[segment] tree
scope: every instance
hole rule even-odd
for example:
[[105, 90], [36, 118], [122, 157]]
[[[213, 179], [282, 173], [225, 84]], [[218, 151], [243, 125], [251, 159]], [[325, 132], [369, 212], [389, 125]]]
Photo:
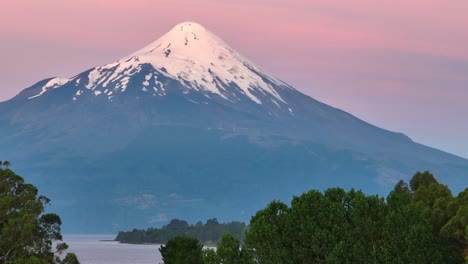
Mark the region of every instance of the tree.
[[410, 181], [410, 185], [413, 192], [412, 202], [420, 211], [423, 215], [431, 220], [434, 234], [439, 235], [442, 228], [449, 220], [455, 212], [450, 206], [453, 205], [454, 198], [449, 188], [445, 185], [438, 182], [430, 172], [427, 171], [423, 173], [417, 172]]
[[163, 260], [165, 264], [203, 264], [203, 245], [201, 245], [197, 239], [179, 236], [178, 236], [173, 239], [169, 240], [167, 244], [161, 246], [159, 250], [161, 254]]
[[219, 260], [218, 264], [247, 264], [254, 263], [253, 258], [250, 251], [246, 245], [241, 247], [240, 240], [236, 239], [231, 233], [226, 233], [222, 235], [222, 236], [220, 241], [217, 246], [216, 254], [217, 254]]
[[381, 255], [381, 262], [390, 263], [458, 263], [451, 256], [444, 241], [440, 240], [438, 236], [432, 232], [432, 222], [416, 205], [413, 201], [414, 194], [407, 188], [400, 188], [407, 185], [401, 180], [395, 187], [395, 188], [387, 197], [388, 212], [386, 214], [382, 230], [386, 243], [382, 248]]
[[[62, 236], [60, 232], [61, 221], [59, 216], [55, 214], [45, 213], [45, 207], [50, 201], [47, 197], [38, 195], [38, 190], [35, 186], [25, 183], [24, 179], [9, 169], [4, 169], [0, 168], [0, 262], [5, 263], [60, 263], [58, 255], [69, 246], [62, 242]], [[53, 242], [56, 242], [56, 249], [52, 249]]]
[[10, 168], [8, 167], [12, 165], [11, 164], [9, 161], [5, 160], [4, 162], [3, 160], [3, 165], [6, 169]]
[[259, 263], [267, 263], [274, 264], [291, 263], [291, 255], [289, 251], [291, 248], [291, 238], [286, 231], [286, 218], [290, 210], [287, 205], [280, 201], [273, 201], [264, 209], [259, 211], [251, 218], [250, 227], [246, 232], [246, 243], [248, 247], [254, 249], [255, 253], [255, 257]]
[[455, 208], [451, 210], [457, 211], [454, 214], [441, 229], [441, 235], [451, 241], [463, 255], [467, 264], [468, 262], [468, 188], [467, 188], [457, 196], [454, 203], [449, 206]]
[[189, 226], [187, 222], [188, 221], [176, 219], [172, 219], [169, 224], [165, 226], [168, 229], [175, 230], [179, 230], [187, 228]]
[[221, 262], [217, 254], [217, 253], [218, 252], [211, 248], [210, 248], [203, 250], [203, 263], [206, 264], [220, 264]]
[[79, 264], [78, 257], [77, 258], [76, 254], [72, 253], [68, 253], [64, 259], [63, 259], [61, 263], [64, 264]]
[[424, 186], [427, 188], [428, 187], [432, 184], [434, 183], [438, 183], [434, 176], [428, 171], [426, 171], [422, 173], [421, 172], [417, 172], [412, 178], [410, 181], [410, 186], [412, 191], [416, 191], [419, 187]]
[[240, 245], [240, 241], [234, 238], [230, 233], [227, 233], [222, 235], [221, 239], [217, 246], [217, 255], [219, 256], [221, 263], [226, 264], [235, 264], [240, 263], [241, 257]]
[[[432, 174], [426, 171], [425, 173], [417, 172], [410, 181], [411, 191], [406, 188], [400, 188], [402, 182], [396, 185], [394, 190], [387, 199], [389, 205], [393, 211], [397, 211], [399, 216], [406, 215], [408, 216], [393, 221], [399, 221], [398, 227], [394, 227], [391, 233], [395, 236], [400, 232], [404, 232], [407, 236], [403, 243], [408, 242], [412, 238], [419, 241], [426, 240], [425, 252], [430, 251], [438, 254], [439, 259], [443, 258], [445, 263], [460, 263], [468, 241], [464, 240], [466, 236], [465, 228], [467, 225], [463, 215], [468, 213], [464, 213], [464, 207], [468, 205], [468, 189], [461, 193], [455, 198], [447, 186], [438, 182]], [[428, 223], [432, 231], [432, 237], [425, 231], [420, 231], [413, 235], [415, 229], [426, 230]], [[421, 249], [416, 247], [410, 250], [412, 255]], [[411, 225], [414, 229], [405, 231], [403, 229]], [[403, 248], [409, 249], [410, 245]], [[465, 258], [468, 254], [465, 251]], [[401, 243], [397, 246], [401, 248]], [[407, 262], [415, 262], [408, 260], [407, 258]], [[402, 231], [395, 232], [398, 229]], [[433, 246], [433, 250], [429, 249]], [[432, 255], [436, 259], [436, 255]]]
[[204, 263], [207, 264], [254, 264], [253, 255], [249, 248], [245, 246], [240, 246], [240, 240], [236, 239], [233, 235], [229, 233], [222, 234], [222, 236], [217, 246], [216, 250], [210, 249], [204, 250]]

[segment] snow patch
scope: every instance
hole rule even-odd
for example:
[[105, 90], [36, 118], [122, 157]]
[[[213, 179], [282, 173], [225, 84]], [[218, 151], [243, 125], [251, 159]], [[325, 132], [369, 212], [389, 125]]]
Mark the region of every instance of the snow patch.
[[123, 92], [125, 91], [130, 80], [130, 77], [126, 76], [127, 77], [122, 78], [120, 82], [121, 86], [121, 91]]
[[95, 85], [96, 81], [101, 77], [101, 74], [98, 69], [95, 69], [89, 73], [88, 76], [88, 83], [85, 87], [88, 89], [92, 89]]
[[271, 100], [277, 107], [281, 109], [281, 107], [275, 100], [271, 99]]
[[43, 95], [45, 93], [51, 89], [55, 89], [60, 87], [69, 82], [71, 80], [66, 78], [61, 78], [57, 77], [50, 80], [41, 88], [41, 92], [38, 94], [30, 97], [27, 99], [33, 99]]
[[186, 99], [189, 101], [195, 104], [199, 104], [199, 102], [194, 101], [190, 99]]

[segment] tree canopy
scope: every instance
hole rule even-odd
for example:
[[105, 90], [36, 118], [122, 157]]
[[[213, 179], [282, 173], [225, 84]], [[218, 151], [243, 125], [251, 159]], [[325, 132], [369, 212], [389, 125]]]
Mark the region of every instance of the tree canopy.
[[[62, 243], [61, 226], [62, 222], [58, 215], [51, 213], [45, 213], [45, 207], [51, 201], [46, 197], [38, 194], [38, 189], [34, 186], [25, 182], [23, 178], [17, 175], [11, 170], [6, 168], [11, 163], [4, 161], [2, 167], [0, 167], [0, 262], [3, 263], [61, 263], [59, 254], [68, 248], [66, 244]], [[53, 250], [53, 242], [56, 242], [56, 246]]]
[[252, 253], [248, 247], [241, 247], [240, 241], [233, 236], [233, 235], [229, 233], [224, 233], [219, 241], [216, 250], [212, 249], [206, 249], [204, 252], [204, 263], [207, 264], [255, 264]]
[[192, 238], [180, 236], [178, 236], [166, 242], [166, 245], [162, 245], [159, 250], [161, 254], [163, 260], [165, 264], [203, 264], [203, 246], [196, 238]]
[[398, 182], [386, 199], [373, 195], [366, 195], [360, 191], [352, 190], [348, 191], [338, 188], [329, 189], [324, 192], [313, 190], [293, 198], [290, 206], [278, 201], [273, 201], [265, 208], [257, 212], [252, 218], [246, 233], [246, 244], [252, 251], [258, 263], [436, 263], [462, 263], [467, 254], [468, 214], [468, 189], [461, 193], [457, 197], [453, 197], [448, 187], [437, 182], [434, 176], [428, 172], [414, 174], [409, 186], [403, 181]]

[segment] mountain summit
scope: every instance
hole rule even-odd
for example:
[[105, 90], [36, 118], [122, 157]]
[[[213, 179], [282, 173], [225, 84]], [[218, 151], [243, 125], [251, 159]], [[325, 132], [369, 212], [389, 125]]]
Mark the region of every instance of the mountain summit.
[[429, 170], [456, 191], [468, 180], [468, 161], [450, 154], [415, 143], [409, 137], [371, 125], [350, 114], [317, 101], [267, 73], [239, 54], [201, 25], [186, 21], [178, 25], [153, 43], [115, 62], [87, 70], [71, 78], [53, 78], [40, 81], [8, 101], [0, 103], [0, 158], [11, 160], [15, 170], [27, 177], [55, 202], [53, 210], [63, 215], [65, 232], [109, 232], [160, 225], [173, 217], [194, 221], [216, 217], [223, 220], [248, 220], [252, 214], [273, 199], [289, 200], [291, 196], [308, 190], [339, 186], [346, 188], [359, 188], [369, 193], [387, 193], [398, 180], [410, 178], [416, 171]]
[[[50, 81], [36, 94], [28, 98], [33, 99], [42, 95], [57, 84], [71, 83], [77, 85], [85, 83], [85, 89], [78, 90], [73, 97], [74, 102], [86, 93], [91, 93], [97, 96], [102, 96], [111, 101], [118, 94], [126, 91], [129, 83], [135, 80], [134, 76], [143, 71], [146, 73], [139, 87], [143, 92], [153, 96], [163, 96], [167, 94], [166, 85], [163, 81], [166, 77], [180, 82], [184, 93], [201, 92], [208, 98], [215, 96], [233, 102], [241, 100], [245, 97], [259, 104], [267, 102], [279, 105], [286, 103], [275, 89], [284, 89], [288, 87], [286, 84], [267, 74], [254, 64], [236, 52], [215, 35], [197, 23], [187, 22], [177, 25], [162, 37], [144, 48], [116, 62], [100, 67], [92, 69], [86, 76], [79, 75], [71, 79], [55, 78]], [[147, 66], [152, 67], [152, 71], [144, 70]]]
[[280, 87], [285, 87], [286, 84], [267, 74], [254, 64], [236, 52], [215, 35], [200, 25], [192, 22], [186, 22], [176, 26], [161, 38], [146, 47], [119, 61], [120, 65], [139, 63], [149, 63], [156, 69], [165, 69], [168, 75], [187, 81], [187, 88], [197, 90], [208, 91], [225, 99], [238, 100], [225, 88], [234, 82], [243, 94], [258, 104], [262, 103], [261, 98], [255, 97], [254, 92], [266, 93], [272, 96], [272, 100], [285, 103], [271, 84], [275, 84]]

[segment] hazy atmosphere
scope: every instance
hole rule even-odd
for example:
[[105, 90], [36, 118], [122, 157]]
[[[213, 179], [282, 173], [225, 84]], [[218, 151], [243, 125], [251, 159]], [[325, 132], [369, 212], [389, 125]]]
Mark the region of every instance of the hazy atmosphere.
[[416, 141], [467, 158], [468, 154], [468, 124], [465, 120], [468, 113], [468, 45], [468, 18], [466, 14], [468, 2], [456, 0], [444, 1], [327, 1], [229, 1], [223, 0], [175, 1], [98, 1], [19, 0], [0, 2], [0, 56], [3, 62], [0, 66], [1, 91], [0, 101], [7, 100], [39, 80], [55, 76], [69, 77], [90, 68], [117, 60], [153, 41], [182, 21], [196, 21], [222, 38], [225, 42], [269, 72], [316, 99], [347, 111], [369, 122], [393, 131], [403, 132]]
[[468, 66], [468, 1], [450, 0], [358, 0], [346, 1], [324, 0], [175, 0], [171, 1], [149, 0], [118, 1], [103, 0], [0, 0], [0, 193], [0, 263], [97, 264], [161, 263], [180, 264], [410, 263], [468, 264]]

